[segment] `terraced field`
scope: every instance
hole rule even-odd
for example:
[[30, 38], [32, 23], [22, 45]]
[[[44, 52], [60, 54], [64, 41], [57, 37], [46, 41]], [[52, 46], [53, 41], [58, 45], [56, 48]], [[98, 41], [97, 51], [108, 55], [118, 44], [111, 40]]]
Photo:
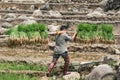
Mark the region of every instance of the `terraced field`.
[[[114, 34], [116, 37], [116, 43], [114, 44], [109, 45], [101, 44], [79, 44], [75, 43], [69, 44], [69, 50], [71, 62], [73, 64], [79, 64], [82, 62], [94, 61], [102, 59], [106, 56], [112, 56], [116, 58], [119, 58], [119, 54], [116, 54], [116, 49], [120, 51], [120, 45], [119, 47], [120, 41], [120, 14], [118, 11], [108, 12], [104, 12], [104, 10], [102, 10], [102, 14], [106, 15], [104, 16], [89, 16], [88, 14], [95, 11], [103, 9], [103, 5], [99, 3], [103, 0], [71, 0], [71, 2], [67, 2], [67, 0], [64, 1], [64, 0], [60, 2], [55, 0], [51, 0], [50, 2], [42, 3], [26, 2], [20, 3], [22, 2], [0, 2], [0, 24], [7, 23], [10, 23], [14, 28], [17, 24], [18, 25], [26, 20], [33, 20], [39, 23], [43, 22], [47, 25], [51, 25], [53, 23], [57, 23], [57, 25], [65, 24], [69, 23], [71, 27], [70, 31], [72, 31], [73, 27], [71, 26], [75, 26], [74, 29], [80, 23], [87, 23], [104, 24], [102, 23], [112, 24], [114, 29]], [[54, 45], [52, 44], [51, 46], [52, 41], [47, 45], [45, 46], [49, 46], [45, 49], [42, 49], [45, 47], [41, 45], [36, 45], [13, 47], [12, 48], [7, 46], [6, 44], [9, 36], [5, 35], [4, 31], [0, 36], [0, 76], [3, 76], [0, 80], [8, 80], [12, 79], [17, 80], [43, 80], [40, 78], [44, 76], [47, 71], [47, 67], [50, 62], [51, 62], [53, 51], [49, 49], [53, 49]], [[64, 64], [62, 59], [60, 58], [58, 62], [57, 66], [63, 65]], [[35, 10], [39, 10], [40, 14], [36, 16], [35, 13], [34, 15]], [[4, 28], [1, 24], [0, 27], [2, 29]], [[4, 77], [9, 76], [8, 79]], [[10, 78], [14, 76], [17, 76], [14, 78]], [[4, 29], [10, 29], [8, 28], [10, 27], [6, 28]], [[9, 16], [7, 15], [10, 14]], [[44, 65], [45, 67], [42, 66]], [[2, 66], [7, 66], [5, 67]]]

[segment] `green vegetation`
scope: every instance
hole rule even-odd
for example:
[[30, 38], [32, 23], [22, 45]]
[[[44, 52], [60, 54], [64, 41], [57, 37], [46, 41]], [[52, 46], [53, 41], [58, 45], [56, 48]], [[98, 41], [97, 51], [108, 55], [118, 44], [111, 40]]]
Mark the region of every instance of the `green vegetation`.
[[17, 74], [5, 73], [0, 73], [0, 80], [39, 80], [39, 78], [37, 77], [32, 77], [28, 75], [22, 74]]
[[21, 63], [13, 62], [7, 63], [9, 62], [3, 62], [5, 63], [0, 63], [0, 70], [31, 70], [38, 71], [42, 71], [46, 72], [48, 70], [47, 67], [48, 66], [37, 64]]
[[[0, 65], [0, 70], [7, 70], [5, 71], [9, 70], [13, 71], [11, 70], [17, 71], [24, 70], [28, 70], [33, 71], [31, 70], [36, 71], [48, 72], [46, 71], [48, 70], [47, 66], [39, 64], [33, 64], [22, 62], [1, 62]], [[0, 80], [39, 80], [39, 76], [35, 74], [28, 74], [14, 73], [9, 73], [9, 71], [5, 73], [1, 72], [0, 73]]]
[[29, 44], [33, 44], [37, 43], [46, 44], [48, 43], [48, 34], [47, 29], [45, 25], [46, 24], [40, 23], [36, 24], [38, 23], [32, 23], [34, 24], [26, 25], [21, 25], [23, 24], [18, 25], [18, 27], [17, 28], [13, 28], [9, 29], [6, 33], [8, 35], [10, 35], [9, 44], [13, 46], [14, 45], [21, 45], [26, 44], [24, 45]]
[[78, 42], [83, 43], [109, 43], [110, 44], [115, 42], [115, 37], [113, 33], [113, 26], [108, 24], [96, 25], [98, 24], [84, 24], [80, 23], [77, 27], [78, 36], [76, 37], [79, 37], [75, 40]]

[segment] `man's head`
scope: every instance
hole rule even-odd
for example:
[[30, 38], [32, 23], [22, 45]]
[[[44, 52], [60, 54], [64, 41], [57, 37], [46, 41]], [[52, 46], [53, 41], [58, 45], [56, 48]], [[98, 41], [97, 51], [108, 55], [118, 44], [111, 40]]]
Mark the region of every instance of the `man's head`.
[[67, 30], [68, 28], [68, 26], [64, 25], [63, 24], [60, 28], [60, 31]]

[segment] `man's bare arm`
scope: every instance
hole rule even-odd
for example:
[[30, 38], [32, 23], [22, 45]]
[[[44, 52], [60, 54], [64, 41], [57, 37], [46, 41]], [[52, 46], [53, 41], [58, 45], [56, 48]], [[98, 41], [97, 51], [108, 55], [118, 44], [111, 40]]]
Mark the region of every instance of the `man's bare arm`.
[[77, 36], [77, 32], [75, 32], [72, 37], [72, 39], [73, 41], [76, 37]]

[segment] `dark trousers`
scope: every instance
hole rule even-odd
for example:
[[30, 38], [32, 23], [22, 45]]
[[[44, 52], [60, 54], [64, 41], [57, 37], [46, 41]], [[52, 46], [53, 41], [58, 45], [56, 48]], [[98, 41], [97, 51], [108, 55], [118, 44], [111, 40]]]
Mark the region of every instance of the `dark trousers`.
[[69, 65], [69, 59], [68, 52], [66, 50], [64, 53], [60, 54], [55, 54], [54, 53], [52, 62], [49, 66], [49, 67], [47, 75], [49, 77], [52, 70], [55, 65], [56, 65], [58, 58], [59, 60], [60, 55], [64, 60], [65, 61], [64, 66], [63, 73], [64, 75], [68, 73], [67, 72]]

